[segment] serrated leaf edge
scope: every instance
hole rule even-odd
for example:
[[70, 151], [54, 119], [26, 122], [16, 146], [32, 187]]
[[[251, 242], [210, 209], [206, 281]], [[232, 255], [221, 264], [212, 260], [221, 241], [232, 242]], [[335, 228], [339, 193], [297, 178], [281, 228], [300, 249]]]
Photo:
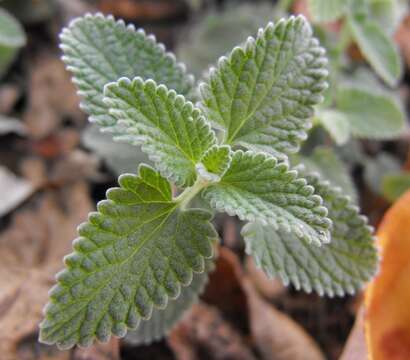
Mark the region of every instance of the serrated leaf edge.
[[[310, 196], [318, 200], [318, 208], [326, 215], [322, 215], [329, 221], [329, 230], [315, 230], [315, 231], [320, 239], [320, 242], [307, 235], [300, 229], [294, 226], [293, 227], [279, 223], [279, 224], [275, 221], [265, 217], [256, 218], [254, 214], [244, 211], [240, 211], [225, 204], [223, 200], [215, 199], [211, 199], [205, 188], [201, 194], [204, 199], [210, 203], [211, 207], [219, 212], [224, 212], [231, 216], [237, 216], [242, 221], [257, 221], [266, 225], [268, 224], [272, 226], [277, 230], [281, 230], [290, 233], [294, 233], [297, 237], [307, 241], [308, 243], [312, 243], [317, 246], [331, 242], [330, 230], [332, 226], [332, 222], [327, 216], [328, 209], [323, 206], [323, 199], [315, 193]], [[296, 178], [299, 172], [295, 169], [290, 169], [288, 162], [278, 162], [276, 158], [264, 152], [259, 152], [238, 150], [235, 152], [243, 154], [242, 156], [246, 154], [253, 154], [256, 156], [262, 157], [266, 160], [275, 160], [275, 167], [278, 166], [286, 167], [287, 171], [292, 172]], [[309, 185], [306, 180], [307, 179], [299, 178], [305, 182], [305, 186], [310, 187], [314, 190], [313, 186]]]
[[[366, 282], [372, 279], [380, 270], [378, 261], [373, 273], [368, 273], [360, 280], [360, 284], [353, 282], [348, 283], [345, 290], [340, 284], [331, 284], [336, 287], [335, 291], [325, 289], [318, 283], [314, 283], [313, 286], [307, 287], [305, 283], [295, 273], [291, 277], [282, 271], [277, 272], [265, 272], [261, 263], [261, 259], [252, 253], [250, 242], [245, 240], [245, 252], [255, 260], [255, 264], [258, 269], [262, 271], [271, 279], [279, 277], [285, 286], [293, 285], [297, 291], [302, 289], [306, 292], [311, 293], [314, 289], [320, 297], [325, 295], [331, 298], [335, 296], [344, 297], [346, 294], [353, 295], [361, 291], [366, 286]], [[338, 197], [344, 200], [348, 203], [347, 210], [351, 212], [352, 216], [356, 215], [360, 217], [363, 222], [366, 229], [370, 234], [374, 233], [374, 227], [369, 225], [367, 217], [360, 214], [360, 210], [358, 206], [353, 203], [351, 197], [345, 194], [342, 188], [338, 186], [335, 186], [327, 180], [322, 180], [320, 174], [316, 172], [308, 172], [307, 176], [313, 178], [309, 183], [316, 181], [329, 188], [329, 193], [331, 193], [333, 198]], [[377, 256], [380, 256], [380, 249], [376, 241], [376, 236], [372, 235], [371, 237]], [[247, 237], [247, 227], [253, 222], [249, 222], [241, 229], [241, 234], [244, 239]], [[300, 164], [294, 168], [304, 171], [306, 171], [304, 164]], [[301, 246], [310, 246], [310, 244], [301, 244]], [[326, 246], [329, 244], [325, 244], [322, 246]]]
[[[123, 84], [127, 85], [131, 85], [135, 82], [139, 82], [144, 88], [147, 86], [155, 86], [156, 88], [155, 92], [166, 92], [166, 96], [172, 100], [174, 104], [178, 101], [183, 101], [185, 106], [190, 107], [194, 116], [195, 114], [195, 120], [199, 122], [201, 129], [207, 128], [207, 132], [214, 137], [213, 143], [210, 148], [217, 142], [215, 133], [211, 126], [200, 110], [190, 101], [186, 99], [183, 95], [179, 94], [173, 89], [168, 89], [166, 85], [162, 84], [158, 84], [152, 79], [145, 80], [138, 76], [132, 79], [132, 80], [126, 77], [121, 77], [116, 81], [107, 83], [104, 87], [104, 93], [103, 102], [109, 107], [112, 105], [112, 100], [107, 95], [111, 86], [119, 87]], [[152, 146], [148, 144], [144, 144], [144, 141], [141, 140], [137, 142], [132, 141], [133, 145], [141, 146], [141, 150], [148, 155], [148, 158], [155, 164], [155, 168], [167, 179], [183, 187], [187, 186], [186, 179], [185, 179], [163, 163], [159, 157], [152, 151]], [[127, 143], [131, 142], [127, 138], [127, 134], [133, 131], [128, 131], [127, 127], [130, 127], [127, 120], [117, 120], [116, 125], [122, 128], [123, 134], [119, 135], [113, 134], [113, 140]], [[194, 170], [198, 163], [191, 158], [187, 157], [192, 163]], [[109, 113], [115, 118], [116, 110], [109, 108]], [[110, 129], [104, 129], [104, 132], [110, 132]], [[168, 137], [168, 133], [164, 135]], [[194, 119], [192, 116], [190, 120]]]
[[[219, 67], [223, 65], [224, 62], [232, 63], [235, 52], [239, 49], [245, 53], [249, 51], [255, 51], [257, 38], [264, 36], [267, 31], [274, 31], [274, 29], [284, 23], [300, 21], [303, 21], [309, 30], [311, 35], [310, 41], [316, 45], [321, 54], [324, 67], [321, 71], [322, 75], [320, 80], [317, 81], [315, 94], [312, 92], [309, 105], [313, 108], [313, 106], [323, 102], [324, 96], [320, 93], [329, 87], [326, 79], [328, 76], [328, 71], [325, 67], [329, 61], [325, 58], [326, 50], [320, 46], [318, 39], [313, 36], [313, 30], [304, 15], [292, 15], [286, 19], [281, 19], [275, 23], [274, 22], [270, 22], [264, 27], [259, 28], [256, 37], [249, 36], [245, 43], [234, 47], [228, 56], [221, 56], [218, 60], [216, 66], [211, 66], [207, 74], [207, 78], [199, 83], [198, 88], [201, 99], [206, 98], [205, 94], [212, 91], [209, 84], [213, 78], [218, 77], [220, 72]], [[300, 143], [307, 139], [308, 135], [306, 131], [312, 127], [312, 121], [306, 121], [303, 128], [304, 132], [299, 132], [296, 140]], [[208, 118], [214, 128], [222, 131], [226, 137], [228, 130], [223, 125]], [[253, 149], [246, 143], [237, 138], [233, 143], [233, 144], [242, 146], [251, 150]], [[198, 105], [206, 115], [205, 105], [199, 100]], [[299, 146], [288, 150], [289, 153], [295, 153], [299, 150]], [[222, 143], [227, 143], [225, 142], [230, 139], [225, 139]], [[243, 127], [241, 127], [235, 132], [237, 133]]]
[[[80, 229], [89, 222], [94, 215], [99, 213], [99, 211], [89, 212], [87, 221], [80, 224], [77, 228], [78, 237], [73, 240], [72, 249], [74, 250], [63, 258], [64, 268], [55, 274], [55, 283], [48, 292], [49, 300], [42, 310], [43, 319], [38, 325], [40, 330], [39, 339], [40, 342], [48, 345], [56, 345], [59, 350], [67, 350], [76, 345], [82, 348], [88, 347], [96, 340], [102, 343], [106, 343], [110, 340], [111, 336], [115, 336], [119, 338], [125, 337], [128, 330], [136, 329], [141, 321], [146, 321], [150, 318], [143, 318], [140, 316], [137, 320], [135, 327], [125, 323], [125, 328], [114, 330], [111, 328], [109, 335], [105, 338], [101, 338], [96, 332], [93, 337], [77, 343], [72, 341], [63, 343], [59, 341], [48, 340], [42, 336], [41, 329], [47, 325], [48, 320], [47, 315], [48, 309], [55, 301], [52, 297], [53, 293], [57, 290], [59, 286], [66, 287], [61, 282], [62, 277], [67, 274], [71, 267], [70, 260], [77, 253], [82, 253], [81, 243], [88, 238], [80, 234]], [[182, 287], [189, 286], [192, 281], [194, 273], [203, 273], [206, 269], [205, 262], [203, 261], [203, 267], [201, 271], [196, 270], [190, 266], [190, 279], [185, 283], [179, 279], [176, 285], [178, 288], [177, 295], [172, 298], [167, 293], [165, 305], [162, 307], [152, 302], [151, 313], [151, 317], [153, 307], [160, 309], [165, 309], [169, 301], [179, 297]], [[150, 165], [141, 164], [138, 168], [138, 175], [134, 174], [122, 174], [118, 179], [118, 187], [108, 189], [106, 192], [106, 199], [109, 199], [108, 192], [118, 188], [123, 188], [123, 183], [122, 179], [130, 175], [134, 177], [140, 177], [140, 172], [143, 167], [153, 169]], [[187, 210], [181, 209], [181, 212], [200, 212], [209, 216], [209, 222], [213, 215], [205, 209], [189, 209]], [[169, 200], [164, 200], [163, 203], [174, 203], [174, 207], [168, 210], [168, 216], [172, 214], [180, 205], [179, 203], [174, 201], [174, 198]], [[211, 254], [207, 257], [201, 253], [203, 260], [214, 258], [215, 252], [215, 247], [211, 246]], [[213, 239], [208, 236], [208, 240], [211, 245], [217, 242], [218, 236], [214, 229], [215, 234]], [[108, 200], [103, 199], [97, 203], [97, 209]], [[144, 181], [144, 183], [149, 184]]]
[[[188, 85], [190, 85], [191, 91], [194, 91], [195, 77], [187, 72], [186, 65], [182, 62], [178, 62], [174, 53], [167, 51], [165, 46], [162, 42], [157, 42], [156, 36], [152, 34], [146, 34], [145, 30], [141, 28], [136, 28], [134, 24], [126, 24], [123, 19], [116, 20], [112, 14], [106, 15], [100, 12], [94, 13], [87, 12], [85, 15], [72, 19], [66, 27], [65, 26], [59, 35], [60, 43], [59, 48], [63, 51], [66, 46], [64, 43], [64, 38], [70, 35], [71, 29], [76, 26], [76, 24], [84, 20], [84, 19], [88, 20], [96, 18], [107, 20], [115, 24], [119, 25], [125, 30], [131, 33], [137, 33], [143, 35], [147, 41], [153, 45], [158, 46], [164, 56], [172, 61], [185, 77]], [[87, 83], [87, 86], [90, 86], [88, 82], [81, 78], [81, 69], [76, 66], [74, 61], [70, 61], [69, 56], [63, 55], [60, 57], [65, 65], [66, 70], [72, 74], [72, 81], [77, 87], [82, 83]], [[87, 113], [89, 121], [92, 123], [99, 123], [95, 116], [88, 114], [85, 109], [86, 105], [83, 99], [80, 102], [80, 108]], [[86, 92], [77, 89], [76, 94], [82, 99], [86, 96]]]

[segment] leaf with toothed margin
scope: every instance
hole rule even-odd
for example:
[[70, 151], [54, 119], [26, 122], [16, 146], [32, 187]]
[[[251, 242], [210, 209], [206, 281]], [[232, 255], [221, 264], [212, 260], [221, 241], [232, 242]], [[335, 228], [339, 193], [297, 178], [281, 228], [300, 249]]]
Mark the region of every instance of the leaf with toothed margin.
[[246, 243], [247, 253], [253, 256], [257, 265], [270, 277], [279, 276], [286, 286], [290, 283], [294, 285], [297, 290], [302, 289], [308, 292], [315, 291], [321, 295], [325, 294], [332, 297], [335, 295], [342, 296], [346, 293], [353, 294], [356, 290], [361, 289], [365, 282], [371, 279], [377, 270], [378, 258], [371, 227], [368, 226], [366, 217], [360, 215], [357, 207], [351, 201], [348, 196], [344, 196], [340, 188], [335, 188], [315, 175], [305, 175], [308, 182], [324, 200], [324, 204], [329, 211], [328, 215], [333, 222], [331, 233], [331, 243], [316, 247], [301, 241], [295, 235], [270, 226], [263, 226], [255, 221], [244, 226], [242, 233]]
[[196, 166], [198, 174], [204, 179], [213, 182], [217, 182], [222, 177], [229, 167], [231, 162], [231, 150], [230, 146], [224, 145], [215, 145], [208, 149]]
[[320, 175], [321, 179], [328, 180], [333, 187], [337, 186], [341, 188], [344, 194], [350, 196], [353, 203], [357, 203], [358, 195], [353, 180], [345, 163], [340, 159], [332, 148], [324, 146], [317, 146], [309, 156], [295, 156], [295, 160], [299, 160], [296, 162], [302, 164], [306, 167], [308, 173], [316, 173]]
[[142, 145], [141, 149], [148, 155], [162, 175], [171, 179], [179, 186], [189, 186], [193, 184], [196, 178], [196, 165], [208, 149], [217, 142], [214, 133], [202, 115], [200, 111], [173, 90], [169, 90], [163, 85], [157, 86], [153, 80], [143, 80], [138, 77], [131, 80], [123, 77], [116, 82], [106, 84], [104, 92], [104, 101], [110, 109], [110, 113], [117, 121], [122, 130], [115, 138], [137, 145]]
[[[126, 336], [125, 341], [133, 345], [148, 344], [159, 340], [168, 334], [172, 329], [181, 319], [193, 304], [197, 302], [199, 296], [203, 291], [208, 281], [208, 271], [198, 274], [194, 274], [192, 282], [190, 286], [182, 288], [180, 296], [177, 299], [170, 301], [165, 309], [154, 309], [151, 318], [147, 321], [141, 321], [136, 331], [130, 331]], [[208, 270], [212, 270], [214, 266], [214, 262], [211, 260], [207, 260], [206, 266]]]
[[103, 88], [105, 84], [117, 80], [121, 77], [133, 78], [137, 76], [146, 79], [152, 79], [158, 83], [162, 84], [182, 95], [187, 95], [193, 90], [194, 80], [193, 75], [187, 75], [183, 64], [177, 63], [173, 54], [166, 52], [164, 46], [156, 42], [155, 37], [151, 35], [147, 36], [143, 30], [136, 31], [133, 25], [126, 26], [122, 20], [117, 21], [111, 16], [106, 17], [101, 14], [88, 14], [83, 17], [77, 18], [71, 22], [69, 26], [63, 30], [60, 36], [62, 49], [64, 54], [63, 59], [68, 69], [73, 75], [73, 80], [77, 87], [82, 98], [81, 106], [90, 116], [90, 120], [99, 124], [106, 130], [116, 131], [112, 128], [116, 122], [114, 118], [109, 115], [107, 106], [103, 102]]
[[285, 163], [278, 163], [276, 159], [263, 153], [245, 152], [240, 150], [233, 153], [231, 164], [219, 183], [213, 184], [203, 190], [203, 197], [210, 202], [211, 207], [221, 212], [226, 212], [231, 215], [236, 215], [242, 220], [254, 221], [258, 219], [260, 223], [269, 224], [274, 228], [294, 233], [298, 237], [319, 245], [330, 241], [329, 232], [331, 221], [326, 217], [327, 211], [325, 207], [321, 206], [322, 200], [314, 191], [313, 187], [307, 184], [306, 180], [298, 176], [297, 171], [290, 171]]
[[256, 39], [250, 37], [243, 46], [234, 48], [228, 58], [221, 57], [216, 68], [210, 70], [209, 80], [200, 86], [201, 105], [210, 121], [225, 131], [225, 143], [239, 145], [250, 149], [268, 152], [278, 157], [282, 154], [297, 151], [302, 140], [307, 138], [306, 130], [312, 125], [309, 119], [313, 114], [313, 106], [322, 100], [322, 92], [327, 86], [325, 79], [327, 75], [325, 52], [316, 39], [312, 37], [312, 30], [304, 17], [300, 16], [279, 21], [275, 26], [271, 23], [264, 29], [259, 30]]
[[49, 344], [55, 344], [63, 349], [69, 348], [76, 344], [87, 347], [96, 338], [101, 341], [107, 341], [112, 334], [121, 337], [125, 336], [128, 328], [135, 329], [141, 319], [149, 319], [154, 308], [165, 308], [169, 300], [179, 297], [181, 286], [190, 285], [194, 273], [202, 273], [205, 269], [205, 259], [213, 256], [213, 242], [217, 239], [217, 235], [210, 221], [211, 216], [208, 212], [198, 209], [179, 210], [177, 203], [172, 200], [170, 184], [150, 167], [144, 165], [139, 167], [139, 175], [126, 174], [119, 178], [120, 187], [111, 189], [107, 193], [107, 199], [98, 204], [98, 212], [91, 213], [88, 221], [79, 227], [79, 237], [74, 243], [74, 252], [65, 258], [66, 269], [57, 275], [58, 284], [50, 290], [50, 301], [45, 310], [45, 318], [40, 325], [40, 341]]

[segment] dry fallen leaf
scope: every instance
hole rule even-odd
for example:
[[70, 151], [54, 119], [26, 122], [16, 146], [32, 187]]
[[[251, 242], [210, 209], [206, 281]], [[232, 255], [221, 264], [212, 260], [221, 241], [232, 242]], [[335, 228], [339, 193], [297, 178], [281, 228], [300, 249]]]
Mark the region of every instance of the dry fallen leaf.
[[79, 107], [79, 99], [76, 93], [75, 88], [70, 79], [70, 75], [66, 70], [63, 63], [52, 53], [43, 52], [34, 59], [34, 64], [30, 69], [29, 92], [29, 100], [28, 105], [23, 115], [23, 119], [31, 136], [36, 139], [40, 139], [48, 136], [56, 130], [64, 119], [76, 120], [85, 118]]
[[221, 246], [218, 250], [218, 257], [216, 263], [216, 269], [212, 272], [205, 292], [202, 297], [207, 304], [201, 303], [194, 305], [179, 324], [173, 329], [168, 339], [169, 344], [178, 360], [215, 359], [238, 359], [251, 360], [255, 358], [239, 329], [245, 320], [247, 305], [245, 296], [240, 283], [241, 267], [236, 255], [227, 248]]
[[256, 359], [238, 332], [228, 323], [223, 318], [218, 310], [211, 306], [201, 303], [194, 305], [190, 311], [171, 333], [168, 338], [168, 342], [170, 346], [174, 351], [175, 357], [179, 360], [214, 359], [251, 360]]
[[23, 177], [32, 183], [35, 188], [40, 188], [44, 186], [48, 181], [47, 167], [45, 162], [42, 158], [35, 156], [30, 156], [32, 157], [27, 157], [22, 160], [20, 164], [20, 171]]
[[242, 316], [247, 318], [239, 323], [245, 323], [246, 327], [250, 329], [253, 341], [262, 359], [293, 360], [323, 360], [324, 356], [312, 338], [307, 334], [305, 330], [289, 317], [261, 298], [249, 277], [244, 274], [237, 256], [227, 248], [222, 247], [219, 252], [219, 256], [215, 272], [211, 274], [210, 282], [204, 296], [204, 300], [218, 307], [223, 313], [225, 318], [237, 320]]
[[361, 307], [358, 312], [356, 316], [356, 320], [354, 325], [349, 336], [342, 354], [339, 360], [364, 360], [368, 359], [368, 354], [365, 336], [364, 325], [364, 309], [365, 308]]
[[253, 257], [249, 256], [246, 259], [246, 267], [247, 273], [251, 281], [256, 288], [262, 295], [268, 299], [272, 300], [279, 297], [286, 292], [286, 288], [281, 281], [277, 278], [270, 278], [260, 269], [256, 267]]
[[120, 358], [119, 339], [114, 337], [107, 343], [97, 343], [89, 348], [84, 349], [80, 348], [76, 348], [74, 352], [73, 360], [119, 360]]
[[27, 132], [23, 122], [18, 119], [13, 117], [11, 117], [5, 116], [0, 114], [0, 135], [16, 134], [17, 135], [21, 136], [25, 136]]
[[321, 351], [313, 339], [307, 334], [305, 330], [288, 316], [277, 310], [270, 304], [265, 301], [257, 292], [252, 285], [249, 279], [243, 278], [242, 283], [248, 299], [251, 332], [262, 359], [267, 360], [324, 360], [325, 358]]
[[366, 291], [365, 302], [366, 309], [365, 320], [366, 337], [370, 354], [372, 360], [410, 360], [410, 236], [410, 192], [407, 192], [387, 211], [379, 227], [377, 234], [382, 257], [379, 273]]
[[177, 0], [161, 0], [153, 1], [141, 0], [137, 1], [129, 0], [100, 0], [98, 5], [101, 11], [107, 13], [112, 14], [117, 17], [131, 20], [142, 19], [145, 21], [148, 19], [153, 20], [157, 20], [166, 18], [170, 18], [177, 15], [185, 9], [183, 1]]
[[54, 272], [59, 269], [62, 265], [54, 263], [46, 268], [40, 269], [28, 269], [17, 265], [13, 268], [1, 268], [0, 273], [0, 350], [1, 360], [22, 360], [23, 356], [27, 351], [24, 345], [25, 339], [33, 336], [37, 330], [38, 324], [41, 317], [43, 307], [47, 300], [47, 293], [54, 281]]
[[216, 269], [210, 274], [210, 278], [205, 292], [202, 297], [206, 302], [217, 307], [224, 314], [225, 318], [241, 322], [246, 321], [247, 300], [241, 284], [241, 277], [243, 274], [238, 258], [232, 251], [225, 247], [220, 247], [218, 251], [218, 257], [216, 263]]
[[21, 95], [21, 91], [20, 87], [13, 83], [5, 83], [0, 86], [0, 113], [2, 114], [6, 114], [10, 113]]
[[38, 351], [31, 351], [29, 347], [38, 346], [36, 335], [42, 314], [42, 309], [47, 301], [47, 292], [54, 282], [54, 274], [63, 267], [62, 257], [71, 250], [71, 242], [76, 236], [76, 226], [85, 219], [87, 214], [92, 208], [86, 184], [81, 181], [59, 190], [50, 190], [37, 199], [33, 199], [25, 208], [13, 214], [9, 228], [3, 232], [0, 239], [0, 360], [50, 359], [57, 360], [70, 359], [57, 352], [53, 352], [52, 348], [43, 347]]
[[2, 190], [0, 193], [0, 217], [5, 215], [12, 210], [13, 210], [18, 206], [32, 194], [34, 190], [34, 188], [30, 182], [18, 177], [8, 170], [6, 167], [0, 166], [0, 187]]

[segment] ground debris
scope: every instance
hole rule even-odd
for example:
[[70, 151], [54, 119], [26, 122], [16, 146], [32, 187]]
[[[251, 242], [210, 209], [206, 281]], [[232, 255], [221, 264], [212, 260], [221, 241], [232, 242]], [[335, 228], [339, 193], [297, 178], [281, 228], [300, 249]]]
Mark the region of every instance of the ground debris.
[[251, 360], [256, 359], [244, 340], [236, 330], [228, 323], [223, 318], [218, 310], [204, 303], [200, 303], [193, 306], [187, 315], [176, 327], [169, 336], [168, 341], [169, 345], [174, 351], [175, 357], [179, 360], [213, 359], [236, 360]]

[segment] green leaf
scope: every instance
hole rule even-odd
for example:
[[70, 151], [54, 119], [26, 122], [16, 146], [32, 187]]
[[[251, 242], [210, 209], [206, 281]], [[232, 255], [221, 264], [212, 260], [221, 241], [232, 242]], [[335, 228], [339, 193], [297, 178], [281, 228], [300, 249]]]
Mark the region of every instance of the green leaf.
[[400, 172], [401, 166], [400, 161], [394, 156], [384, 151], [380, 151], [375, 157], [371, 157], [366, 155], [362, 158], [360, 162], [364, 167], [364, 179], [369, 188], [376, 194], [383, 195], [383, 180], [384, 176], [394, 174]]
[[379, 139], [390, 139], [399, 136], [405, 128], [405, 116], [400, 106], [393, 97], [381, 92], [372, 92], [365, 88], [361, 88], [354, 86], [339, 86], [337, 91], [336, 98], [337, 106], [338, 110], [344, 113], [349, 123], [352, 134], [361, 137]]
[[225, 131], [225, 143], [241, 145], [247, 148], [264, 151], [278, 156], [282, 153], [295, 152], [299, 147], [300, 142], [307, 138], [306, 129], [312, 125], [308, 118], [313, 115], [313, 106], [322, 100], [322, 92], [327, 86], [325, 79], [327, 75], [326, 65], [327, 61], [324, 55], [324, 49], [320, 47], [318, 41], [312, 37], [312, 30], [302, 15], [279, 21], [276, 25], [270, 24], [264, 29], [259, 30], [256, 39], [250, 37], [242, 47], [236, 47], [229, 56], [220, 58], [216, 69], [211, 69], [208, 82], [200, 85], [203, 108], [208, 118], [218, 127]]
[[147, 36], [143, 30], [136, 31], [133, 25], [127, 25], [121, 20], [117, 21], [111, 16], [106, 17], [101, 14], [92, 15], [88, 14], [83, 17], [73, 20], [68, 27], [63, 30], [60, 36], [61, 40], [61, 48], [64, 54], [63, 59], [69, 71], [73, 72], [73, 79], [83, 99], [81, 104], [83, 109], [90, 115], [90, 121], [96, 122], [103, 127], [113, 127], [116, 122], [108, 113], [108, 108], [103, 102], [103, 88], [105, 84], [115, 81], [122, 77], [132, 78], [139, 76], [145, 79], [152, 79], [158, 83], [162, 84], [182, 95], [187, 95], [192, 89], [194, 81], [193, 77], [186, 74], [184, 66], [176, 62], [174, 55], [166, 52], [164, 46], [156, 42], [155, 37], [151, 35]]
[[243, 228], [242, 233], [247, 245], [247, 252], [253, 256], [257, 265], [269, 276], [279, 276], [286, 285], [290, 283], [294, 285], [296, 289], [302, 289], [307, 292], [315, 291], [321, 295], [325, 294], [331, 297], [335, 295], [342, 296], [346, 293], [352, 294], [362, 287], [364, 283], [373, 277], [377, 269], [378, 258], [372, 234], [372, 228], [367, 225], [367, 219], [359, 214], [357, 207], [350, 202], [349, 198], [343, 195], [340, 189], [333, 188], [329, 183], [314, 176], [307, 176], [308, 183], [315, 187], [316, 191], [324, 200], [324, 204], [329, 210], [329, 216], [333, 222], [333, 226], [331, 234], [331, 242], [320, 247], [312, 246], [300, 240], [292, 233], [288, 233], [270, 226], [262, 226], [257, 222], [249, 223]]
[[333, 139], [337, 145], [343, 145], [349, 140], [350, 136], [350, 127], [349, 122], [346, 115], [339, 111], [331, 109], [325, 109], [318, 112], [317, 117], [318, 120], [328, 132]]
[[254, 221], [258, 219], [260, 223], [271, 224], [274, 228], [295, 233], [297, 237], [319, 244], [330, 241], [328, 231], [331, 225], [330, 220], [326, 217], [327, 211], [325, 207], [321, 206], [322, 200], [319, 196], [314, 194], [314, 188], [306, 183], [305, 179], [298, 177], [297, 171], [289, 171], [286, 163], [278, 163], [276, 159], [263, 153], [245, 152], [240, 150], [233, 153], [231, 165], [219, 183], [211, 185], [203, 191], [204, 198], [208, 200], [213, 208], [221, 212], [226, 212], [230, 215], [236, 215], [242, 220]]
[[410, 190], [410, 172], [399, 172], [401, 173], [389, 174], [385, 175], [382, 180], [382, 192], [384, 197], [388, 200], [392, 202], [396, 201], [397, 199], [407, 191]]
[[394, 44], [393, 40], [387, 36], [382, 28], [373, 20], [366, 18], [350, 16], [348, 20], [349, 27], [353, 36], [364, 56], [379, 76], [389, 85], [393, 87], [396, 86], [402, 74], [402, 65], [400, 56], [397, 49]]
[[23, 29], [19, 22], [9, 13], [5, 9], [0, 8], [0, 76], [2, 76], [9, 66], [15, 57], [18, 49], [25, 45], [26, 41], [26, 37]]
[[97, 125], [93, 124], [90, 124], [83, 130], [81, 139], [84, 146], [89, 149], [103, 160], [110, 169], [118, 176], [122, 174], [134, 171], [139, 164], [144, 163], [149, 164], [150, 162], [146, 154], [134, 146], [126, 143], [115, 142], [110, 134], [102, 133]]
[[225, 173], [229, 167], [231, 162], [231, 150], [230, 146], [224, 145], [214, 145], [207, 151], [201, 159], [199, 164], [197, 164], [197, 170], [199, 174], [204, 179], [215, 182], [219, 181], [220, 179]]
[[355, 16], [359, 17], [363, 19], [369, 16], [370, 9], [369, 5], [369, 0], [347, 0], [348, 9], [350, 17], [351, 16]]
[[345, 0], [308, 0], [308, 6], [309, 12], [313, 18], [314, 21], [319, 23], [330, 22], [334, 21], [341, 17], [344, 14], [346, 2]]
[[300, 162], [304, 165], [309, 173], [318, 173], [321, 179], [329, 181], [332, 186], [337, 186], [341, 188], [344, 194], [350, 196], [353, 202], [357, 204], [357, 193], [351, 177], [345, 165], [331, 148], [322, 146], [323, 147], [316, 147], [312, 154], [300, 158]]
[[210, 146], [216, 143], [216, 138], [214, 133], [200, 111], [173, 90], [169, 90], [163, 85], [157, 86], [153, 80], [143, 80], [138, 77], [131, 80], [122, 77], [119, 81], [105, 85], [104, 102], [109, 108], [110, 113], [117, 121], [120, 135], [116, 135], [114, 139], [128, 142], [135, 145], [142, 145], [141, 150], [146, 153], [160, 171], [162, 175], [171, 179], [180, 186], [189, 186], [193, 184], [196, 178], [196, 165]]
[[40, 341], [49, 344], [55, 343], [62, 349], [70, 348], [75, 344], [88, 347], [96, 337], [99, 341], [107, 341], [112, 334], [121, 337], [125, 336], [127, 328], [135, 329], [141, 319], [149, 319], [154, 308], [165, 308], [169, 300], [179, 297], [181, 286], [190, 285], [194, 273], [204, 272], [205, 259], [212, 257], [213, 243], [218, 236], [210, 222], [211, 215], [207, 212], [199, 209], [180, 210], [177, 203], [172, 200], [170, 183], [149, 166], [140, 166], [139, 175], [122, 175], [119, 179], [120, 187], [111, 189], [107, 192], [107, 199], [98, 204], [98, 212], [91, 213], [87, 222], [79, 226], [79, 237], [74, 243], [74, 252], [65, 258], [66, 269], [57, 275], [57, 284], [50, 292], [50, 301], [45, 310], [45, 319], [40, 326]]
[[383, 29], [388, 35], [394, 35], [394, 32], [401, 21], [408, 8], [407, 0], [370, 0], [369, 3], [371, 18], [375, 20]]
[[224, 12], [209, 6], [210, 10], [198, 17], [182, 42], [178, 42], [176, 52], [178, 56], [196, 76], [200, 77], [209, 66], [217, 61], [219, 57], [229, 53], [235, 45], [245, 41], [249, 35], [256, 34], [258, 29], [270, 21], [279, 17], [279, 9], [265, 2], [249, 3], [227, 2], [224, 6]]
[[203, 291], [208, 281], [208, 271], [202, 272], [204, 273], [194, 274], [193, 279], [190, 285], [181, 289], [181, 293], [177, 299], [170, 301], [165, 309], [154, 309], [151, 318], [147, 321], [142, 321], [139, 325], [136, 331], [132, 331], [128, 333], [125, 340], [132, 345], [149, 344], [162, 338], [168, 334], [169, 332], [178, 322], [193, 304], [197, 302], [199, 296]]

